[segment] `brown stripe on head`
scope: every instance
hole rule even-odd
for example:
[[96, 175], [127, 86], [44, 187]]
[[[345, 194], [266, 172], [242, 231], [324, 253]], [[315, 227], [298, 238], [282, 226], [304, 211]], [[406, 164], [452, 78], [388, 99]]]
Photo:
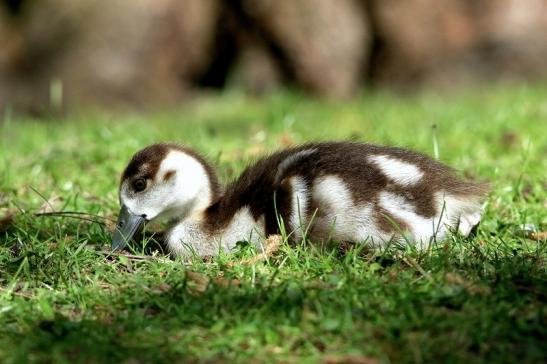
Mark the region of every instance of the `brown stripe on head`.
[[153, 144], [137, 152], [132, 158], [122, 174], [121, 182], [122, 182], [128, 179], [143, 178], [149, 179], [154, 178], [163, 160], [170, 149], [167, 144]]
[[[212, 167], [201, 155], [189, 148], [173, 143], [158, 143], [146, 147], [135, 154], [132, 158], [122, 174], [121, 183], [128, 179], [132, 180], [139, 178], [153, 179], [156, 175], [162, 162], [170, 151], [176, 150], [184, 153], [196, 159], [204, 168], [209, 179], [211, 189], [212, 199], [215, 200], [221, 195], [221, 189], [217, 175]], [[169, 171], [162, 177], [165, 181], [170, 179], [175, 175], [176, 171]]]
[[168, 170], [163, 177], [163, 181], [167, 182], [168, 181], [175, 176], [176, 172], [175, 170]]

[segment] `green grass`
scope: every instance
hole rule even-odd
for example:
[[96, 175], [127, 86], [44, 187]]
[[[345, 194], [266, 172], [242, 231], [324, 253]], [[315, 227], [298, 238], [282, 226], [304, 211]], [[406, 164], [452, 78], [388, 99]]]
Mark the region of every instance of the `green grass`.
[[[521, 232], [521, 224], [532, 224], [539, 232], [546, 228], [547, 86], [505, 86], [469, 90], [451, 95], [422, 94], [404, 97], [386, 94], [366, 94], [351, 102], [324, 102], [292, 93], [280, 93], [261, 101], [234, 93], [200, 99], [175, 110], [137, 114], [82, 113], [62, 120], [17, 118], [6, 113], [0, 126], [0, 219], [9, 211], [18, 211], [13, 222], [0, 223], [0, 363], [46, 362], [316, 362], [337, 363], [368, 358], [387, 363], [502, 362], [538, 363], [547, 361], [547, 241], [532, 239]], [[70, 217], [35, 216], [50, 204], [55, 211], [78, 211], [113, 219], [117, 213], [117, 179], [129, 157], [139, 148], [156, 141], [177, 141], [198, 149], [216, 164], [223, 181], [235, 177], [252, 159], [285, 143], [327, 139], [351, 139], [407, 147], [433, 155], [435, 138], [441, 160], [479, 179], [492, 181], [493, 189], [487, 201], [485, 219], [475, 239], [452, 238], [430, 252], [403, 251], [363, 252], [356, 248], [342, 255], [335, 249], [306, 243], [293, 247], [285, 245], [271, 259], [249, 266], [228, 263], [254, 254], [249, 248], [205, 262], [194, 260], [190, 269], [216, 280], [204, 290], [181, 262], [158, 254], [139, 259], [144, 248], [136, 246], [135, 257], [104, 255], [110, 235], [99, 216], [97, 223]]]

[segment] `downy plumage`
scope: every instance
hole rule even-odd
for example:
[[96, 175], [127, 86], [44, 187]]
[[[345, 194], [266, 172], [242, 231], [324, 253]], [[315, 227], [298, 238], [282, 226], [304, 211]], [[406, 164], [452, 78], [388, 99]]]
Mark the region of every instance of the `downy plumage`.
[[382, 246], [393, 240], [427, 247], [431, 242], [442, 240], [450, 230], [467, 236], [481, 220], [481, 204], [487, 191], [485, 184], [466, 181], [456, 175], [454, 170], [422, 154], [398, 148], [347, 142], [326, 142], [306, 144], [277, 152], [258, 161], [249, 167], [233, 182], [222, 188], [212, 167], [199, 154], [188, 148], [174, 144], [157, 144], [149, 146], [135, 154], [123, 173], [120, 186], [120, 199], [121, 207], [118, 226], [113, 237], [113, 248], [122, 248], [146, 220], [163, 220], [169, 222], [165, 237], [170, 251], [177, 255], [215, 255], [221, 250], [230, 250], [241, 240], [249, 241], [259, 246], [266, 235], [279, 233], [281, 224], [294, 242], [307, 236], [312, 242], [331, 240], [351, 242]]

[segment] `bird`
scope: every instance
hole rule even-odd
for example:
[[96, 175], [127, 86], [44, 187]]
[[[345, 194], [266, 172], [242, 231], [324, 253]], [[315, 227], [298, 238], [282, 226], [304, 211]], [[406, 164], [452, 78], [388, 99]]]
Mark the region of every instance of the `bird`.
[[261, 250], [264, 239], [271, 235], [284, 233], [289, 241], [333, 242], [366, 244], [374, 248], [383, 248], [394, 242], [413, 245], [421, 250], [443, 240], [450, 234], [470, 235], [479, 225], [483, 211], [483, 204], [489, 189], [488, 184], [465, 179], [459, 176], [457, 171], [423, 154], [402, 148], [346, 141], [308, 143], [277, 151], [258, 160], [246, 168], [237, 179], [222, 186], [212, 165], [201, 154], [186, 146], [174, 143], [161, 143], [150, 145], [134, 154], [122, 174], [119, 189], [120, 212], [117, 225], [112, 237], [112, 249], [123, 249], [146, 222], [166, 222], [165, 242], [171, 254], [178, 256], [212, 256], [231, 251], [242, 241], [249, 242]]

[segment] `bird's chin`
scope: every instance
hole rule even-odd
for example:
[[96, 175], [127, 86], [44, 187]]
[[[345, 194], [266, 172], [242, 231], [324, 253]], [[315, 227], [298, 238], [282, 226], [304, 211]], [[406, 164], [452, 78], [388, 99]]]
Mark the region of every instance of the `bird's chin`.
[[151, 220], [154, 223], [165, 224], [170, 225], [178, 222], [187, 218], [190, 212], [189, 209], [182, 207], [175, 207], [163, 211]]

